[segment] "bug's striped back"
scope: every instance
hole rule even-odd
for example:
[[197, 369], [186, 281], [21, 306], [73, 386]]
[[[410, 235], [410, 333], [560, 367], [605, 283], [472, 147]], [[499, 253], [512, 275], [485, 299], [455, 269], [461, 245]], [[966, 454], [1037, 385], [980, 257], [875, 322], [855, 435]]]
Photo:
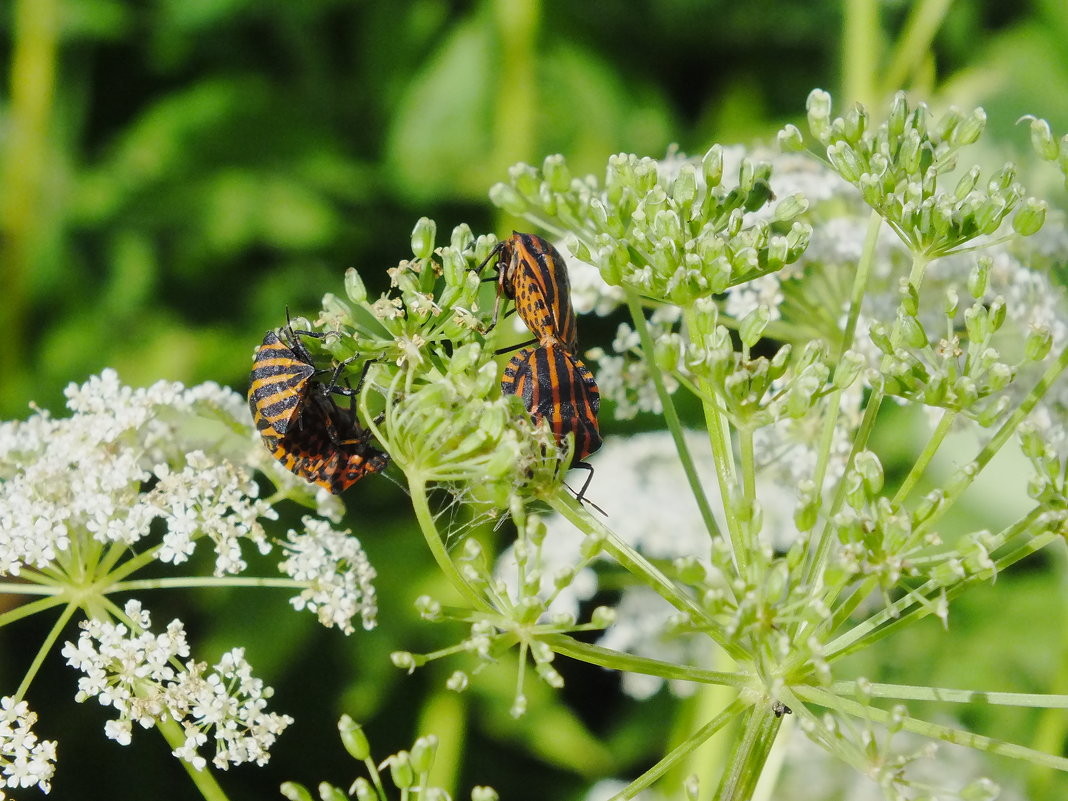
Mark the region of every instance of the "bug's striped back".
[[557, 340], [569, 351], [577, 350], [577, 323], [571, 304], [569, 280], [565, 261], [552, 244], [537, 235], [514, 232], [509, 239], [501, 241], [483, 265], [496, 255], [498, 294], [494, 314], [494, 325], [497, 320], [502, 296], [514, 301], [518, 313], [539, 342], [546, 344]]
[[534, 423], [546, 418], [557, 440], [562, 440], [567, 433], [574, 433], [575, 445], [572, 466], [576, 465], [599, 448], [601, 444], [597, 416], [599, 409], [599, 391], [593, 376], [583, 362], [555, 343], [545, 346], [522, 349], [515, 354], [504, 371], [501, 385], [503, 394], [514, 394], [520, 396]]
[[311, 379], [316, 370], [306, 349], [290, 334], [289, 343], [283, 342], [275, 331], [269, 331], [255, 352], [248, 393], [249, 406], [258, 431], [265, 436], [282, 437], [294, 427], [300, 416], [302, 408], [311, 388]]
[[369, 444], [370, 433], [359, 425], [353, 412], [342, 409], [329, 396], [317, 394], [308, 402], [300, 420], [300, 424], [283, 437], [264, 435], [263, 440], [274, 456], [285, 468], [334, 494], [340, 494], [366, 475], [383, 470], [388, 463], [388, 456]]

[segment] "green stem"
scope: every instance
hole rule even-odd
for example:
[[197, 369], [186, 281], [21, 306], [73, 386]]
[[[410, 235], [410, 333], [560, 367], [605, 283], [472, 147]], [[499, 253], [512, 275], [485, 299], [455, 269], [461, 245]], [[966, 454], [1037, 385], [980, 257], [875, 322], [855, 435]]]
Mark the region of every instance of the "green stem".
[[753, 686], [756, 679], [755, 674], [744, 672], [732, 672], [714, 671], [667, 662], [617, 651], [582, 642], [561, 634], [551, 634], [538, 637], [557, 653], [576, 660], [610, 669], [660, 677], [666, 680], [679, 680], [744, 689]]
[[864, 697], [940, 702], [1000, 705], [1019, 707], [1051, 709], [1068, 709], [1068, 695], [1033, 694], [977, 691], [923, 686], [914, 686], [878, 683], [865, 683], [862, 688], [856, 681], [836, 682], [826, 689], [838, 696], [852, 695]]
[[649, 787], [665, 774], [675, 765], [692, 753], [740, 712], [745, 706], [739, 699], [735, 699], [718, 715], [702, 727], [685, 741], [675, 748], [618, 794], [612, 797], [613, 800], [625, 801], [633, 798]]
[[[844, 355], [854, 342], [856, 329], [874, 262], [879, 235], [883, 221], [879, 214], [873, 211], [869, 217], [862, 253], [854, 276], [847, 319], [840, 341], [835, 371], [841, 368]], [[816, 468], [813, 477], [816, 487], [822, 488], [829, 462], [840, 412], [842, 389], [835, 389], [828, 397], [825, 422], [821, 434]], [[809, 555], [803, 575], [806, 582], [811, 582], [821, 566], [829, 548], [830, 532], [828, 526], [824, 525], [815, 549], [809, 551]], [[876, 389], [870, 397], [864, 420], [872, 426], [881, 401], [881, 393]], [[842, 498], [836, 498], [834, 508], [827, 518], [835, 514]], [[847, 465], [851, 464], [857, 450], [855, 443]], [[844, 498], [844, 481], [839, 485], [839, 495]]]
[[[881, 86], [881, 94], [887, 95], [899, 89], [909, 88], [909, 82], [924, 61], [931, 57], [931, 44], [947, 13], [953, 0], [922, 0], [912, 5], [912, 11], [902, 33], [897, 39], [897, 43]], [[846, 0], [847, 5], [854, 0]]]
[[899, 488], [891, 503], [894, 508], [900, 508], [925, 471], [947, 435], [956, 417], [956, 411], [946, 409], [922, 452]]
[[846, 0], [842, 3], [843, 19], [842, 66], [842, 92], [844, 101], [847, 105], [858, 101], [870, 107], [880, 100], [875, 94], [876, 63], [879, 52], [879, 20], [877, 0]]
[[483, 612], [494, 613], [494, 609], [470, 584], [463, 576], [449, 556], [434, 522], [426, 493], [426, 485], [421, 479], [409, 474], [409, 490], [416, 517], [427, 545], [443, 573], [447, 576], [461, 596], [475, 609]]
[[739, 662], [748, 662], [748, 656], [743, 648], [727, 639], [720, 627], [697, 602], [684, 593], [655, 566], [612, 531], [590, 516], [571, 495], [558, 493], [545, 499], [552, 508], [582, 531], [599, 535], [602, 539], [604, 549], [627, 571], [638, 578], [677, 609], [688, 615], [700, 627]]
[[714, 801], [749, 801], [752, 797], [777, 734], [782, 722], [781, 718], [774, 715], [769, 704], [757, 703], [750, 706], [743, 718], [742, 735], [736, 742], [728, 767], [714, 796]]
[[68, 603], [54, 624], [52, 628], [38, 650], [16, 693], [16, 699], [22, 699], [47, 655], [58, 638], [61, 632], [77, 608], [76, 604]]
[[211, 587], [219, 588], [254, 587], [296, 589], [303, 589], [308, 583], [292, 579], [256, 577], [215, 577], [211, 576], [191, 577], [179, 577], [135, 580], [116, 583], [111, 587], [110, 592], [121, 592], [146, 589], [166, 589]]
[[1068, 758], [1036, 751], [1027, 747], [1001, 741], [955, 728], [932, 723], [908, 716], [900, 716], [892, 712], [844, 698], [821, 688], [809, 686], [795, 686], [792, 691], [801, 699], [867, 721], [895, 725], [907, 731], [997, 755], [1026, 760], [1032, 763], [1068, 772]]
[[0, 615], [0, 628], [28, 616], [68, 602], [68, 599], [61, 595], [55, 595], [40, 599], [27, 604], [23, 604]]
[[666, 422], [674, 440], [680, 459], [706, 528], [711, 537], [718, 537], [720, 533], [688, 447], [682, 426], [672, 399], [665, 386], [662, 375], [654, 357], [655, 346], [648, 328], [639, 297], [635, 291], [625, 287], [628, 308], [641, 342], [646, 365], [663, 408]]
[[[185, 759], [178, 760], [198, 790], [206, 801], [228, 801], [228, 797], [216, 780], [214, 776], [209, 769], [197, 770]], [[174, 751], [181, 748], [186, 741], [182, 727], [166, 713], [156, 723], [157, 728]]]
[[[929, 606], [920, 604], [920, 598], [930, 598], [944, 589], [947, 600], [951, 600], [973, 584], [989, 579], [989, 571], [971, 576], [947, 588], [941, 582], [932, 580], [887, 607], [829, 643], [825, 647], [825, 660], [834, 661], [869, 646], [874, 642], [887, 636], [902, 627], [930, 614]], [[1060, 536], [1053, 533], [1046, 533], [1035, 537], [1011, 553], [995, 562], [995, 571], [1000, 571], [1041, 549]], [[917, 607], [904, 614], [910, 607]]]

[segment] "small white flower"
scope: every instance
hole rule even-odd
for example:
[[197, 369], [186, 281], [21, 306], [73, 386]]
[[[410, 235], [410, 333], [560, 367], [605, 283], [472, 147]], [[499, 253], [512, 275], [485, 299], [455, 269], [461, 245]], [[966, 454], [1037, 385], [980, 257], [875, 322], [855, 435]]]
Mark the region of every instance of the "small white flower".
[[354, 632], [351, 621], [359, 613], [364, 629], [372, 629], [376, 624], [377, 605], [373, 581], [376, 575], [358, 539], [348, 531], [336, 531], [325, 521], [306, 516], [303, 520], [305, 533], [289, 530], [287, 542], [281, 544], [288, 557], [279, 566], [280, 570], [298, 581], [305, 582], [310, 585], [290, 601], [297, 610], [306, 608], [317, 614], [320, 622], [327, 627], [335, 625], [347, 634]]
[[38, 718], [25, 701], [16, 702], [14, 697], [6, 696], [0, 699], [0, 798], [5, 798], [3, 788], [15, 789], [36, 786], [45, 794], [51, 790], [51, 780], [54, 774], [57, 744], [54, 740], [40, 740], [32, 730]]

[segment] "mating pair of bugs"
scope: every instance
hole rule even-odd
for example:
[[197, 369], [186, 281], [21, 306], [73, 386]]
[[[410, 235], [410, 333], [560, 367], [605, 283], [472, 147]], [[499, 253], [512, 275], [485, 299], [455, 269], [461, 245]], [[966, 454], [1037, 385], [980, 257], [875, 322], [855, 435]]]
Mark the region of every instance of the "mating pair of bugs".
[[[359, 388], [341, 387], [337, 382], [348, 360], [340, 363], [333, 369], [330, 381], [325, 385], [312, 380], [315, 375], [331, 371], [316, 368], [307, 349], [298, 337], [303, 335], [322, 339], [326, 334], [293, 329], [287, 313], [287, 324], [283, 330], [287, 341], [283, 341], [275, 331], [269, 331], [255, 353], [248, 394], [249, 405], [256, 425], [265, 445], [286, 468], [310, 482], [339, 495], [366, 474], [382, 471], [388, 463], [388, 456], [369, 444], [370, 432], [361, 427], [356, 417], [354, 405]], [[344, 410], [334, 399], [334, 395], [349, 396], [350, 407]], [[366, 362], [364, 374], [371, 362]]]
[[570, 432], [575, 436], [571, 466], [591, 471], [577, 497], [582, 498], [592, 478], [592, 467], [583, 460], [598, 449], [602, 442], [598, 428], [599, 391], [592, 374], [577, 356], [577, 324], [571, 301], [568, 274], [564, 260], [550, 243], [536, 235], [514, 232], [511, 238], [502, 241], [476, 270], [480, 272], [492, 259], [496, 259], [498, 293], [490, 328], [496, 325], [503, 297], [514, 301], [517, 312], [534, 336], [533, 340], [522, 344], [505, 369], [501, 385], [503, 394], [514, 394], [521, 398], [534, 423], [545, 420], [559, 442]]
[[[592, 477], [593, 468], [582, 460], [601, 446], [598, 424], [599, 393], [592, 374], [573, 352], [577, 346], [577, 332], [565, 262], [552, 245], [538, 236], [514, 232], [512, 237], [499, 243], [476, 270], [480, 272], [496, 256], [498, 293], [491, 328], [497, 323], [502, 296], [515, 302], [518, 313], [535, 336], [511, 359], [502, 379], [502, 392], [519, 396], [535, 424], [545, 418], [558, 441], [573, 432], [575, 441], [572, 465], [592, 472], [578, 495], [581, 499]], [[350, 360], [337, 364], [327, 385], [313, 380], [316, 375], [332, 371], [317, 369], [299, 336], [322, 338], [326, 334], [293, 330], [287, 316], [286, 341], [270, 330], [255, 354], [248, 395], [251, 413], [267, 448], [287, 469], [313, 483], [339, 494], [367, 474], [383, 470], [389, 458], [369, 443], [370, 433], [361, 427], [354, 412], [354, 399], [360, 388], [339, 387], [338, 380]], [[350, 409], [342, 409], [334, 399], [335, 395], [350, 397]]]

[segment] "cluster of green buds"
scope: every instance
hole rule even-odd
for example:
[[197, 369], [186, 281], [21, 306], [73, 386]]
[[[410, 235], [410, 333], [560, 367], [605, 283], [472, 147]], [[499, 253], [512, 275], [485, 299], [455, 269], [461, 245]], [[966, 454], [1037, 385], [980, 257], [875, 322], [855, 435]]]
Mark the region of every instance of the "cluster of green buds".
[[[813, 90], [807, 102], [809, 132], [823, 150], [826, 160], [840, 176], [857, 188], [866, 202], [891, 226], [912, 251], [934, 258], [950, 253], [979, 236], [995, 234], [1012, 214], [1012, 228], [1021, 235], [1034, 234], [1044, 223], [1047, 204], [1025, 195], [1014, 166], [1008, 163], [983, 183], [981, 169], [976, 165], [961, 176], [950, 191], [940, 184], [957, 166], [960, 151], [980, 138], [987, 122], [985, 112], [979, 108], [966, 115], [952, 107], [935, 121], [924, 103], [911, 108], [904, 93], [896, 94], [886, 121], [872, 129], [868, 111], [859, 104], [842, 117], [831, 117], [831, 97], [823, 90]], [[804, 150], [805, 140], [797, 126], [789, 125], [779, 135], [783, 150]]]
[[1006, 303], [1002, 297], [986, 298], [991, 261], [988, 257], [979, 257], [966, 283], [972, 302], [963, 307], [957, 290], [951, 287], [946, 290], [942, 307], [942, 331], [930, 335], [921, 318], [919, 292], [910, 284], [903, 285], [896, 318], [891, 325], [876, 321], [869, 329], [869, 336], [883, 355], [880, 371], [888, 394], [967, 414], [986, 427], [999, 420], [1009, 405], [1010, 397], [1005, 393], [1020, 368], [1029, 363], [1040, 362], [1048, 356], [1052, 343], [1051, 333], [1042, 325], [1033, 326], [1022, 350], [1014, 361], [1006, 361], [1001, 352], [999, 340], [1004, 339], [1019, 352], [1018, 342], [997, 336], [1006, 320]]
[[698, 165], [685, 160], [676, 166], [624, 153], [611, 158], [603, 185], [592, 178], [573, 180], [562, 156], [546, 158], [541, 170], [522, 163], [511, 170], [510, 183], [497, 184], [491, 191], [492, 200], [507, 211], [541, 223], [550, 230], [565, 230], [579, 238], [576, 256], [597, 266], [607, 285], [628, 287], [646, 296], [686, 307], [698, 299], [720, 294], [729, 288], [777, 271], [796, 260], [806, 248], [811, 228], [797, 220], [808, 204], [801, 196], [791, 196], [775, 202], [769, 183], [771, 165], [743, 159], [738, 170], [738, 181], [729, 188], [723, 185], [724, 153], [719, 145], [712, 147]]
[[[368, 777], [358, 776], [346, 790], [326, 782], [320, 783], [317, 788], [319, 801], [388, 801], [392, 794], [383, 780], [383, 772], [388, 770], [388, 775], [399, 798], [408, 798], [413, 792], [420, 799], [427, 801], [451, 801], [451, 795], [443, 788], [431, 785], [431, 774], [438, 746], [438, 738], [433, 735], [418, 737], [409, 750], [402, 750], [390, 755], [379, 763], [372, 759], [370, 745], [366, 733], [349, 715], [343, 715], [337, 725], [343, 745], [351, 757], [365, 766]], [[283, 783], [280, 789], [283, 796], [290, 801], [314, 801], [311, 792], [303, 785], [292, 781]], [[492, 787], [478, 786], [473, 788], [470, 795], [471, 801], [497, 801], [498, 795]]]

